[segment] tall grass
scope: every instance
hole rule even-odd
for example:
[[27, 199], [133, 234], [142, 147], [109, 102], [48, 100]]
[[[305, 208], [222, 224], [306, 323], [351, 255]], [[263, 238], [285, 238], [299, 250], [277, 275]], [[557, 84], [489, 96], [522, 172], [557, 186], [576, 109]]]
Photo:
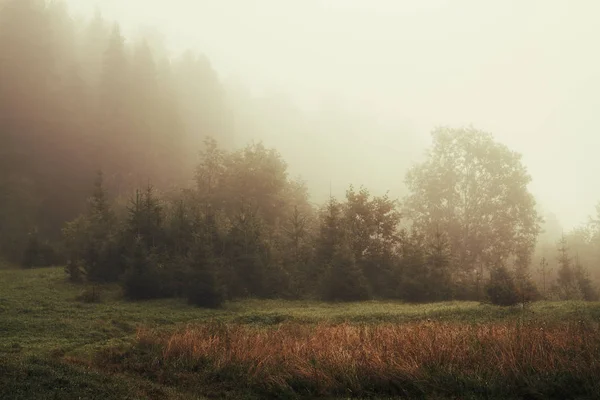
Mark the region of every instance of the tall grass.
[[521, 324], [517, 322], [480, 325], [432, 322], [417, 322], [401, 325], [383, 324], [379, 325], [323, 324], [314, 326], [288, 323], [271, 330], [235, 324], [208, 324], [188, 327], [175, 333], [160, 333], [140, 329], [137, 334], [137, 348], [154, 359], [145, 361], [146, 367], [157, 366], [157, 370], [193, 374], [207, 382], [229, 383], [233, 386], [249, 388], [261, 393], [282, 393], [324, 395], [402, 394], [416, 396], [437, 394], [446, 396], [469, 392], [481, 395], [523, 394], [562, 398], [600, 389], [597, 382], [600, 371], [600, 328], [598, 323], [582, 322], [548, 325]]

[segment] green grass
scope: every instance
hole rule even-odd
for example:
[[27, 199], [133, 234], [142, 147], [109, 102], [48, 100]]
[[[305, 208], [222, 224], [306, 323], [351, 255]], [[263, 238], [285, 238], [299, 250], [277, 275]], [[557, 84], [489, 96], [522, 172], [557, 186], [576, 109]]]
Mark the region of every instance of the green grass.
[[[346, 322], [359, 324], [402, 323], [423, 320], [477, 324], [496, 321], [519, 320], [558, 323], [583, 320], [600, 321], [600, 303], [564, 302], [559, 303], [543, 302], [533, 304], [525, 310], [517, 308], [503, 308], [471, 302], [454, 302], [420, 305], [378, 301], [344, 304], [327, 304], [307, 301], [251, 300], [226, 304], [222, 310], [206, 310], [187, 305], [184, 301], [171, 299], [143, 302], [124, 302], [116, 285], [99, 287], [100, 303], [86, 303], [78, 299], [86, 287], [67, 283], [62, 267], [29, 270], [0, 269], [0, 399], [14, 399], [79, 398], [86, 399], [163, 398], [167, 399], [198, 398], [192, 394], [178, 391], [176, 385], [171, 387], [152, 382], [139, 375], [114, 375], [91, 369], [86, 361], [92, 360], [102, 349], [131, 346], [138, 327], [169, 330], [188, 324], [223, 322], [268, 326], [286, 322], [309, 324], [324, 322]], [[223, 392], [216, 397], [227, 396]]]

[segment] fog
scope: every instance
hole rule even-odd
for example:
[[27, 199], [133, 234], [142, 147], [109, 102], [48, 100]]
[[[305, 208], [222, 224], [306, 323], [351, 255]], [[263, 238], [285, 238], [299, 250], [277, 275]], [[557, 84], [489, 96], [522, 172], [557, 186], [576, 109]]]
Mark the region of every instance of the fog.
[[[254, 96], [270, 100], [263, 103], [271, 112], [271, 120], [258, 121], [264, 133], [255, 136], [280, 149], [292, 172], [303, 175], [318, 197], [329, 192], [329, 181], [334, 191], [344, 191], [348, 183], [363, 184], [376, 191], [401, 195], [405, 168], [421, 156], [429, 140], [429, 132], [438, 125], [460, 126], [470, 125], [493, 133], [497, 139], [520, 153], [533, 178], [531, 189], [544, 209], [555, 214], [566, 230], [586, 221], [600, 197], [600, 186], [593, 184], [600, 160], [590, 152], [600, 144], [597, 133], [600, 123], [594, 112], [600, 108], [600, 59], [594, 50], [600, 28], [595, 22], [600, 5], [592, 1], [519, 1], [485, 2], [473, 0], [432, 0], [415, 2], [386, 0], [256, 0], [252, 1], [128, 0], [69, 0], [71, 12], [89, 17], [97, 6], [106, 18], [118, 20], [130, 38], [151, 27], [162, 33], [165, 47], [174, 55], [190, 47], [207, 55], [225, 83], [244, 87]], [[309, 130], [328, 145], [312, 154], [299, 153], [297, 145], [307, 141], [299, 135]], [[314, 158], [324, 154], [339, 154], [333, 160], [316, 164]], [[304, 127], [294, 127], [293, 121], [304, 121]], [[329, 124], [323, 124], [322, 115], [328, 115]], [[345, 137], [344, 146], [335, 138]]]

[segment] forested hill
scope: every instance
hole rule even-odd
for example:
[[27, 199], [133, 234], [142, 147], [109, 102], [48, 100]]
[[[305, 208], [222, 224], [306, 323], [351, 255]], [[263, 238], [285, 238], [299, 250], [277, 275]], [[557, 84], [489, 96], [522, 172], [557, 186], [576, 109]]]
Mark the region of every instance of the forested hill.
[[161, 188], [184, 183], [191, 177], [204, 134], [214, 136], [225, 146], [231, 143], [233, 132], [230, 112], [225, 105], [223, 90], [207, 58], [190, 52], [170, 60], [163, 54], [153, 54], [149, 43], [141, 40], [126, 42], [118, 26], [97, 15], [89, 22], [71, 18], [64, 3], [32, 0], [3, 1], [0, 16], [0, 183], [0, 236], [12, 238], [2, 240], [6, 251], [17, 250], [14, 245], [35, 226], [46, 236], [56, 238], [63, 224], [81, 211], [89, 192], [90, 177], [98, 170], [103, 169], [110, 192], [130, 194], [135, 186], [148, 181]]
[[[278, 149], [287, 161], [291, 176], [303, 175], [316, 201], [324, 202], [332, 181], [335, 193], [342, 195], [350, 182], [361, 183], [366, 179], [372, 179], [370, 186], [382, 194], [390, 188], [393, 195], [401, 194], [403, 175], [413, 159], [407, 155], [420, 153], [423, 143], [416, 144], [404, 129], [380, 128], [374, 119], [366, 120], [347, 112], [325, 112], [309, 115], [285, 99], [268, 96], [257, 98], [242, 87], [223, 82], [207, 56], [189, 51], [183, 54], [168, 54], [153, 36], [125, 38], [117, 24], [102, 17], [99, 13], [87, 20], [72, 15], [62, 1], [20, 0], [0, 0], [0, 204], [0, 231], [3, 252], [19, 259], [24, 237], [35, 229], [44, 237], [54, 241], [59, 239], [62, 225], [83, 210], [95, 172], [102, 169], [107, 189], [114, 196], [130, 196], [136, 187], [150, 182], [159, 189], [185, 186], [192, 176], [204, 138], [211, 136], [225, 149], [239, 148], [260, 140]], [[384, 143], [371, 140], [376, 131], [387, 130], [378, 137], [406, 136], [400, 149], [391, 149]], [[359, 161], [366, 150], [380, 152], [379, 163], [368, 167]]]

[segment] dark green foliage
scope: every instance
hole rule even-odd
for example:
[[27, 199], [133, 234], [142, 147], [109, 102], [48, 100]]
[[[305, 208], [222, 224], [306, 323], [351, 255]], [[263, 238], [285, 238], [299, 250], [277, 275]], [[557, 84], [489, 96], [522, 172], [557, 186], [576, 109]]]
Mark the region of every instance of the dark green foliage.
[[194, 239], [194, 235], [198, 227], [198, 220], [193, 211], [183, 199], [176, 201], [171, 208], [165, 230], [165, 235], [167, 239], [170, 255], [174, 257], [187, 255], [193, 245]]
[[532, 279], [529, 270], [529, 257], [525, 258], [517, 258], [515, 265], [514, 276], [515, 284], [520, 303], [524, 306], [527, 303], [539, 300], [543, 297]]
[[24, 252], [21, 264], [24, 268], [44, 267], [56, 265], [60, 261], [58, 256], [52, 245], [46, 241], [41, 241], [37, 230], [30, 233], [28, 239]]
[[578, 298], [578, 289], [575, 275], [572, 264], [572, 260], [569, 254], [566, 240], [563, 234], [563, 236], [559, 242], [558, 253], [558, 264], [557, 279], [556, 283], [558, 292], [561, 299], [565, 300]]
[[158, 298], [163, 296], [163, 290], [165, 282], [161, 281], [161, 275], [159, 272], [158, 255], [152, 250], [147, 247], [143, 237], [139, 236], [134, 239], [129, 255], [126, 257], [127, 265], [127, 269], [124, 274], [123, 279], [123, 287], [125, 296], [130, 299], [139, 300]]
[[[318, 230], [309, 225], [308, 211], [300, 212], [298, 205], [291, 206], [286, 220], [273, 226], [268, 225], [252, 202], [245, 203], [231, 216], [217, 202], [218, 181], [203, 175], [202, 182], [209, 182], [212, 186], [160, 197], [150, 184], [143, 192], [138, 190], [130, 200], [125, 214], [117, 217], [110, 206], [99, 173], [88, 211], [65, 227], [65, 241], [69, 260], [65, 269], [72, 281], [121, 281], [126, 297], [133, 299], [148, 299], [160, 297], [186, 297], [190, 303], [206, 307], [218, 307], [223, 300], [247, 297], [276, 298], [320, 298], [332, 301], [354, 301], [371, 298], [397, 298], [415, 302], [440, 301], [465, 295], [467, 288], [460, 280], [460, 274], [454, 274], [451, 250], [445, 234], [437, 231], [429, 239], [415, 229], [410, 235], [398, 230], [399, 217], [392, 202], [385, 197], [371, 199], [364, 188], [360, 193], [348, 192], [350, 204], [337, 202], [333, 197], [321, 211]], [[519, 299], [526, 301], [534, 300], [535, 286], [518, 287]]]
[[492, 269], [491, 273], [490, 280], [486, 286], [486, 292], [492, 304], [503, 306], [510, 306], [518, 304], [520, 300], [519, 293], [513, 277], [508, 269], [504, 266], [500, 266]]
[[235, 283], [231, 286], [229, 294], [234, 297], [254, 296], [263, 297], [266, 295], [265, 281], [265, 271], [268, 258], [268, 248], [262, 236], [262, 226], [259, 218], [253, 209], [248, 206], [243, 206], [234, 218], [228, 234], [226, 245], [226, 258], [233, 268]]
[[579, 291], [583, 300], [588, 301], [599, 301], [599, 295], [597, 290], [593, 282], [590, 277], [587, 269], [577, 260], [575, 265], [575, 269], [574, 271], [575, 277]]
[[198, 306], [208, 308], [217, 308], [221, 306], [224, 300], [224, 295], [215, 272], [218, 262], [211, 247], [198, 237], [195, 242], [193, 248], [187, 261], [188, 265], [186, 276], [186, 287], [185, 294], [189, 303]]
[[438, 301], [448, 300], [452, 298], [453, 288], [450, 253], [447, 241], [440, 232], [436, 232], [429, 241], [418, 232], [414, 231], [409, 235], [403, 232], [401, 247], [400, 245], [401, 258], [399, 262], [400, 270], [400, 285], [396, 292], [398, 297], [415, 302]]
[[145, 191], [136, 190], [134, 197], [130, 200], [130, 204], [128, 208], [128, 217], [125, 229], [126, 235], [135, 238], [139, 237], [148, 248], [164, 248], [166, 241], [166, 237], [163, 226], [164, 224], [164, 209], [152, 186], [149, 184]]
[[117, 280], [123, 271], [122, 250], [116, 218], [109, 204], [107, 194], [104, 188], [103, 172], [98, 172], [94, 185], [93, 193], [88, 202], [88, 208], [85, 214], [66, 224], [63, 230], [67, 259], [67, 271], [72, 281], [81, 281], [84, 274], [87, 280], [98, 282], [104, 281], [113, 282]]
[[428, 245], [426, 259], [429, 275], [425, 280], [429, 282], [428, 299], [431, 301], [441, 301], [451, 299], [452, 295], [452, 277], [451, 270], [452, 266], [451, 261], [450, 245], [445, 236], [438, 230]]
[[65, 271], [68, 276], [70, 281], [74, 283], [82, 283], [85, 279], [85, 268], [82, 260], [68, 260], [65, 267]]
[[426, 255], [422, 236], [413, 231], [410, 237], [404, 232], [401, 248], [401, 259], [399, 265], [399, 285], [396, 292], [397, 297], [413, 302], [420, 302], [425, 301], [427, 297], [426, 290], [427, 281], [426, 280], [427, 272]]
[[361, 301], [369, 299], [371, 297], [369, 285], [361, 270], [357, 265], [353, 255], [348, 247], [341, 245], [335, 249], [331, 263], [326, 266], [327, 269], [322, 280], [322, 299], [328, 301]]
[[578, 257], [573, 261], [569, 254], [566, 238], [563, 236], [559, 243], [558, 252], [559, 252], [558, 261], [558, 271], [556, 285], [555, 289], [558, 293], [560, 298], [565, 300], [576, 299], [581, 299], [587, 301], [595, 301], [599, 299], [598, 293], [587, 269], [583, 266]]
[[346, 235], [357, 264], [360, 267], [374, 292], [385, 297], [392, 295], [396, 289], [390, 286], [394, 266], [394, 248], [399, 244], [398, 227], [401, 221], [396, 201], [389, 199], [387, 195], [380, 197], [372, 197], [366, 188], [362, 188], [357, 193], [351, 185], [346, 194], [346, 201], [343, 205], [343, 223]]
[[342, 206], [336, 199], [332, 197], [321, 212], [320, 221], [319, 233], [316, 240], [316, 261], [318, 264], [327, 265], [333, 262], [334, 255], [337, 247], [342, 245], [343, 241], [346, 240], [342, 217]]

